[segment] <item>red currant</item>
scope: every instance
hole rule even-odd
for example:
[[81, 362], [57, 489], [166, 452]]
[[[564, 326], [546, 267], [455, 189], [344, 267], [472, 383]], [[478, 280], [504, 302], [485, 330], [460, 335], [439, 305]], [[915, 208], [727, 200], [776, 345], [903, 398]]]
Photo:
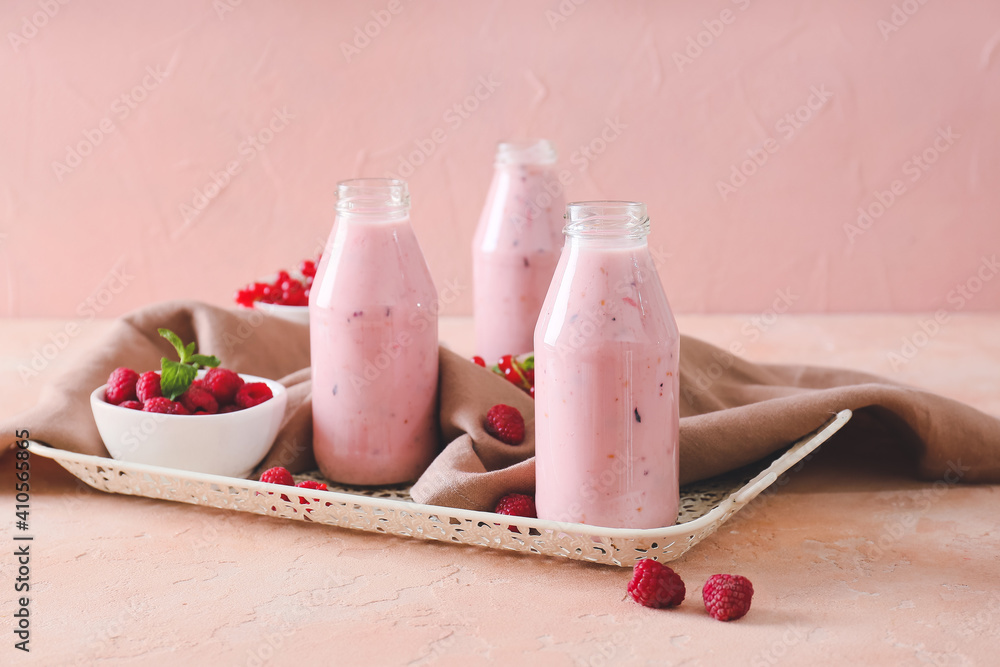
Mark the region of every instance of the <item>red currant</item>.
[[497, 364], [501, 372], [505, 375], [507, 375], [512, 367], [513, 361], [512, 355], [505, 355], [500, 358]]
[[302, 280], [292, 277], [288, 271], [282, 270], [278, 272], [272, 283], [255, 282], [236, 292], [234, 299], [241, 306], [252, 307], [255, 302], [259, 302], [291, 306], [307, 306], [311, 287], [316, 271], [318, 261], [306, 260], [300, 264], [300, 270], [303, 276]]

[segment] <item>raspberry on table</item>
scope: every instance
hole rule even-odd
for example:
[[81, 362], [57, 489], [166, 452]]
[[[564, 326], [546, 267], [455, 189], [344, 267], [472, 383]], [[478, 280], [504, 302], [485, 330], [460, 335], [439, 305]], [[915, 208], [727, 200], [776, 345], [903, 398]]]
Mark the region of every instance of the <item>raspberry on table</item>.
[[[504, 495], [498, 502], [494, 511], [496, 513], [511, 516], [517, 516], [529, 518], [537, 518], [537, 512], [534, 500], [531, 496], [517, 493]], [[507, 526], [511, 532], [520, 533], [517, 527], [513, 526]]]
[[677, 606], [684, 600], [686, 592], [685, 586], [679, 575], [670, 568], [654, 560], [646, 558], [637, 562], [634, 568], [633, 576], [627, 587], [628, 594], [637, 602], [647, 607], [654, 608], [665, 608]]
[[266, 401], [273, 397], [273, 393], [267, 384], [263, 382], [255, 382], [251, 383], [245, 383], [238, 391], [235, 398], [235, 403], [241, 408], [250, 408]]
[[702, 594], [706, 611], [716, 620], [725, 621], [735, 620], [742, 617], [749, 611], [753, 594], [753, 585], [747, 578], [740, 575], [716, 574], [710, 577], [703, 587]]
[[179, 400], [188, 411], [193, 414], [214, 414], [218, 412], [219, 406], [214, 396], [207, 389], [200, 387], [192, 386], [179, 397]]
[[135, 371], [126, 367], [120, 367], [113, 370], [108, 379], [105, 394], [106, 402], [116, 405], [128, 400], [136, 400], [136, 383], [139, 377]]
[[262, 473], [259, 481], [269, 483], [292, 486], [296, 485], [290, 472], [283, 467], [278, 466], [270, 468]]
[[179, 402], [160, 396], [151, 398], [143, 404], [143, 411], [155, 413], [181, 415], [190, 415], [191, 413]]
[[486, 416], [485, 429], [489, 434], [507, 444], [516, 445], [523, 443], [526, 434], [525, 423], [523, 417], [517, 408], [503, 404], [497, 404], [490, 408]]
[[228, 369], [217, 367], [209, 370], [202, 379], [204, 385], [211, 393], [220, 405], [233, 403], [237, 392], [246, 382], [236, 373]]
[[143, 403], [137, 400], [127, 400], [119, 404], [119, 407], [129, 409], [142, 411], [143, 407]]
[[141, 374], [138, 378], [136, 385], [136, 394], [137, 398], [140, 402], [144, 402], [152, 398], [162, 396], [159, 372], [152, 371], [148, 371]]

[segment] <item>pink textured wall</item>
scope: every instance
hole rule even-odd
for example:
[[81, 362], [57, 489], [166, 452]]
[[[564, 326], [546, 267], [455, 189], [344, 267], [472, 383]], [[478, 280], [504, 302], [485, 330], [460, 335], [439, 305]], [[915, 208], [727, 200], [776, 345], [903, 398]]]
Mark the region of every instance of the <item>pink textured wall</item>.
[[676, 311], [759, 312], [777, 301], [796, 311], [1000, 310], [1000, 270], [991, 259], [1000, 247], [1000, 4], [992, 0], [619, 2], [428, 3], [405, 0], [277, 3], [260, 0], [189, 0], [165, 2], [23, 0], [2, 3], [0, 126], [0, 312], [15, 316], [107, 316], [156, 300], [187, 296], [227, 305], [234, 287], [313, 253], [331, 226], [335, 180], [405, 172], [411, 185], [414, 223], [439, 289], [458, 284], [459, 297], [444, 308], [451, 315], [471, 312], [470, 240], [489, 183], [496, 140], [533, 134], [555, 140], [569, 177], [568, 199], [625, 198], [648, 202], [662, 277]]

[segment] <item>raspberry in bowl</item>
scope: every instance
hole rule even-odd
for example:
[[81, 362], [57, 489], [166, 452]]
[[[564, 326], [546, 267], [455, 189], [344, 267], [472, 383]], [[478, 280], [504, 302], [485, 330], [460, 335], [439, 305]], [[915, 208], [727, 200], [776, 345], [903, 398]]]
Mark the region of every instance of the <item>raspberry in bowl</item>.
[[135, 409], [130, 406], [116, 405], [106, 402], [106, 384], [92, 391], [90, 399], [92, 410], [99, 432], [112, 458], [118, 460], [234, 477], [247, 477], [266, 454], [275, 439], [285, 411], [287, 396], [285, 388], [277, 381], [240, 373], [240, 378], [247, 384], [262, 383], [270, 389], [273, 398], [244, 409], [210, 414], [191, 414], [181, 402], [157, 396], [146, 402], [179, 404], [184, 412]]
[[218, 359], [194, 353], [194, 344], [185, 347], [171, 331], [160, 330], [161, 334], [173, 343], [181, 362], [163, 360], [161, 370], [139, 373], [129, 368], [119, 368], [112, 372], [106, 384], [94, 390], [90, 397], [91, 407], [99, 433], [112, 457], [117, 460], [234, 477], [246, 477], [264, 457], [274, 441], [284, 415], [287, 399], [286, 389], [276, 381], [220, 368]]

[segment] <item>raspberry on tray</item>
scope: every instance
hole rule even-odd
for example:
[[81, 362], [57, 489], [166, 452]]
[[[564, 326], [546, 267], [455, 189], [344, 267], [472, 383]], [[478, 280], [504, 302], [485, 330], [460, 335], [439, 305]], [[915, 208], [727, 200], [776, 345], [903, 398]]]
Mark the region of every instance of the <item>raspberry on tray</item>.
[[520, 445], [524, 440], [526, 433], [525, 423], [523, 417], [517, 408], [503, 404], [497, 404], [490, 408], [486, 416], [485, 429], [492, 436], [509, 445]]

